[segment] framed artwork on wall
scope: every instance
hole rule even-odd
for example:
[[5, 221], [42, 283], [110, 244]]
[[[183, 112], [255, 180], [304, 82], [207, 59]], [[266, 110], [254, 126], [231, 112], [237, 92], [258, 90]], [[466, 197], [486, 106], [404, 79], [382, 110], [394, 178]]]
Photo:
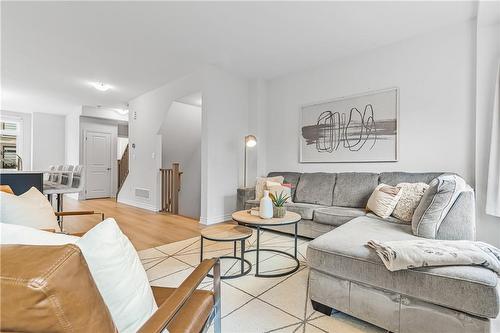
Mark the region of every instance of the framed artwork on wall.
[[399, 93], [398, 88], [392, 88], [339, 98], [333, 100], [302, 106], [300, 110], [300, 150], [299, 154], [301, 163], [367, 162], [394, 162], [398, 160], [399, 111]]

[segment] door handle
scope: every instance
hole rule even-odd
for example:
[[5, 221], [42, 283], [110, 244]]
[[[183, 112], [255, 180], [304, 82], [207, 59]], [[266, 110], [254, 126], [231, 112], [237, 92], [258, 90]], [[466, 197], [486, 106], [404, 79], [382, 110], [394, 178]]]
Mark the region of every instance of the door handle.
[[107, 170], [111, 170], [111, 168], [107, 168]]

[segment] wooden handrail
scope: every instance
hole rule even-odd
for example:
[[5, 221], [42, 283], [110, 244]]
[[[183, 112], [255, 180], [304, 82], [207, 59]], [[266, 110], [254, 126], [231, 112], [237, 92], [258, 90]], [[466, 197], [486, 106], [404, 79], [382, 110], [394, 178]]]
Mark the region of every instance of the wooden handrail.
[[120, 160], [118, 160], [118, 184], [117, 197], [128, 175], [129, 171], [129, 146], [127, 143], [127, 145], [122, 156]]
[[179, 163], [173, 163], [172, 168], [168, 169], [160, 169], [161, 175], [161, 211], [176, 214], [178, 214], [179, 210], [179, 192], [181, 188], [181, 178], [182, 172], [180, 172]]

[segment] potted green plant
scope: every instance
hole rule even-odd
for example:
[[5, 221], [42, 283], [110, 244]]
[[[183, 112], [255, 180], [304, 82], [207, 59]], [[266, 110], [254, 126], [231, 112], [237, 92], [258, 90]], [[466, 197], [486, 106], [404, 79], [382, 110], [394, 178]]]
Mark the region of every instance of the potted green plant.
[[281, 218], [285, 216], [286, 212], [286, 207], [285, 209], [284, 205], [290, 197], [283, 192], [285, 191], [283, 191], [278, 194], [274, 193], [270, 193], [269, 195], [272, 201], [273, 205], [273, 217], [277, 218]]

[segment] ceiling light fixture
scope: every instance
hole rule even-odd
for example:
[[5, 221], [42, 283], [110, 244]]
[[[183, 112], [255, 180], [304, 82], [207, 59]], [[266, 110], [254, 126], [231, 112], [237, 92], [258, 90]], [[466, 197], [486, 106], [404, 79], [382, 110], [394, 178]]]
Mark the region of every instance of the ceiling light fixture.
[[92, 84], [94, 88], [100, 91], [104, 92], [110, 89], [111, 87], [111, 86], [102, 82], [93, 82]]

